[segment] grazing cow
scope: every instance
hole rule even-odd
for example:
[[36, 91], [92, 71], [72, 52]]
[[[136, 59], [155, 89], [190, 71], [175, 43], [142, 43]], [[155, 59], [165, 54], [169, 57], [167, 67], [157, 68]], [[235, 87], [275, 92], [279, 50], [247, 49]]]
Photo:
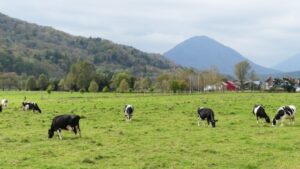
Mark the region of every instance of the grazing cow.
[[215, 120], [214, 118], [214, 114], [213, 110], [209, 108], [205, 108], [201, 107], [202, 108], [198, 108], [198, 118], [199, 116], [198, 125], [199, 127], [200, 123], [200, 119], [203, 123], [206, 118], [207, 122], [208, 126], [210, 123], [213, 128], [215, 127], [215, 123], [219, 120]]
[[283, 122], [285, 118], [289, 118], [290, 122], [290, 123], [294, 124], [294, 120], [296, 112], [296, 107], [294, 105], [291, 105], [287, 106], [283, 106], [278, 109], [276, 114], [274, 118], [273, 117], [272, 126], [275, 126], [278, 121], [280, 120], [281, 122], [281, 126], [283, 126]]
[[54, 135], [55, 130], [58, 134], [59, 139], [62, 140], [61, 134], [61, 130], [72, 130], [77, 136], [77, 130], [81, 138], [81, 134], [79, 124], [80, 116], [76, 115], [60, 115], [55, 117], [54, 117], [52, 121], [51, 127], [48, 131], [49, 138], [52, 138]]
[[131, 105], [125, 105], [124, 111], [127, 122], [128, 120], [131, 121], [134, 109], [135, 108]]
[[268, 115], [267, 115], [263, 106], [264, 105], [254, 105], [253, 112], [253, 113], [256, 117], [257, 121], [258, 124], [260, 118], [266, 119], [264, 120], [268, 123], [270, 123], [270, 119]]
[[26, 101], [22, 102], [23, 111], [29, 110], [33, 110], [33, 112], [38, 111], [39, 113], [43, 113], [42, 112], [37, 103], [33, 102], [24, 102]]
[[2, 104], [3, 108], [7, 108], [8, 106], [8, 100], [6, 99], [2, 99], [1, 102], [1, 106]]

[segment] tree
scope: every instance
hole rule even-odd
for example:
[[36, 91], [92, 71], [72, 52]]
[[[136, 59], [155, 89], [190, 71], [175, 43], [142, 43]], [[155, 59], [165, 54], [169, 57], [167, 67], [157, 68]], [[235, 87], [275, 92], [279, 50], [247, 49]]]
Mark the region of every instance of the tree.
[[146, 78], [141, 78], [137, 80], [135, 80], [134, 89], [138, 91], [145, 92], [150, 89], [151, 85], [151, 79], [148, 77], [144, 77]]
[[129, 86], [128, 82], [124, 79], [123, 79], [120, 84], [118, 89], [120, 93], [121, 91], [122, 93], [128, 91], [129, 87]]
[[58, 90], [64, 90], [64, 79], [61, 79], [58, 84]]
[[38, 81], [37, 82], [37, 87], [41, 90], [46, 90], [48, 86], [49, 81], [48, 81], [47, 77], [43, 74], [42, 73], [39, 77]]
[[51, 83], [50, 83], [47, 88], [47, 93], [50, 94], [51, 94], [51, 93], [54, 89], [54, 85]]
[[0, 87], [2, 90], [7, 89], [16, 88], [20, 89], [19, 83], [18, 82], [20, 78], [19, 78], [17, 74], [13, 72], [8, 72], [10, 73], [0, 73]]
[[102, 90], [102, 92], [109, 92], [109, 89], [106, 85]]
[[99, 87], [99, 86], [96, 81], [92, 80], [94, 81], [91, 81], [91, 82], [88, 89], [89, 92], [97, 92]]
[[72, 66], [70, 72], [68, 73], [66, 78], [64, 82], [65, 88], [69, 90], [75, 90], [82, 89], [86, 90], [89, 86], [90, 82], [95, 76], [95, 70], [94, 65], [88, 62], [84, 61], [83, 62], [79, 62], [73, 65]]
[[169, 83], [170, 77], [170, 75], [165, 73], [162, 74], [161, 74], [156, 78], [155, 87], [155, 88], [161, 91], [162, 92], [164, 92], [169, 91], [170, 87]]
[[105, 86], [109, 86], [110, 78], [111, 80], [111, 74], [113, 73], [109, 72], [98, 72], [94, 75], [96, 76], [92, 79], [96, 81], [99, 87], [99, 90], [102, 90]]
[[86, 79], [86, 78], [83, 74], [79, 74], [79, 76], [77, 78], [76, 84], [77, 88], [85, 90], [88, 83], [89, 83]]
[[245, 89], [244, 88], [244, 84], [247, 79], [249, 75], [249, 72], [251, 68], [251, 66], [248, 61], [244, 61], [237, 63], [235, 66], [235, 74], [237, 78], [240, 81], [241, 85], [241, 90]]
[[35, 76], [29, 76], [26, 83], [26, 89], [29, 90], [36, 90], [36, 81], [34, 77]]
[[176, 93], [179, 88], [179, 84], [178, 81], [174, 80], [172, 82], [171, 80], [170, 87], [174, 94], [175, 93]]
[[110, 86], [112, 89], [117, 89], [120, 85], [120, 83], [124, 80], [127, 82], [128, 86], [129, 89], [129, 83], [130, 79], [131, 79], [129, 74], [125, 72], [120, 72], [122, 73], [118, 73], [114, 74], [114, 76], [112, 78]]
[[250, 87], [251, 91], [255, 89], [260, 89], [260, 84], [259, 86], [255, 88], [254, 81], [258, 81], [259, 79], [258, 75], [256, 74], [254, 70], [252, 70], [249, 74], [249, 79], [251, 80], [250, 84], [251, 86]]
[[183, 91], [187, 89], [188, 87], [188, 83], [184, 80], [180, 80], [178, 83], [179, 86], [178, 86], [181, 91]]

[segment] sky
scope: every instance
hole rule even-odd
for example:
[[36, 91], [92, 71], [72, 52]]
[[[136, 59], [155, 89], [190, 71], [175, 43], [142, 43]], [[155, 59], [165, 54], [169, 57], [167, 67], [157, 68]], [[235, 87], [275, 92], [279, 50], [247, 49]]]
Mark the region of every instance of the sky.
[[249, 59], [261, 65], [270, 67], [296, 54], [300, 53], [300, 1], [296, 0], [182, 0], [69, 0], [0, 0], [0, 12], [12, 17], [45, 26], [50, 26], [54, 28], [74, 35], [78, 35], [88, 37], [98, 37], [110, 40], [117, 43], [132, 46], [143, 51], [162, 54], [181, 42], [191, 37], [204, 35], [212, 38], [234, 49]]

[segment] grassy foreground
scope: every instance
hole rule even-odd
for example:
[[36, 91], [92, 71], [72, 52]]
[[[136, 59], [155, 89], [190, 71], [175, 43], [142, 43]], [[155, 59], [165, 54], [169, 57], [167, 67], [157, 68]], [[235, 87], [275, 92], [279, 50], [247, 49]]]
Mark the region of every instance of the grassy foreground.
[[[288, 126], [271, 128], [270, 125], [256, 124], [256, 119], [251, 113], [254, 103], [263, 103], [268, 113], [272, 119], [279, 106], [293, 104], [300, 109], [300, 94], [240, 93], [221, 93], [186, 95], [116, 94], [62, 93], [55, 92], [49, 95], [44, 92], [0, 92], [0, 98], [7, 98], [9, 102], [9, 108], [0, 113], [0, 168], [72, 168], [76, 169], [83, 168], [167, 168], [246, 168], [250, 169], [261, 168], [295, 169], [300, 167], [300, 124], [296, 115], [296, 126]], [[52, 118], [58, 114], [77, 114], [82, 116], [80, 123], [82, 131], [82, 139], [70, 132], [62, 131], [63, 141], [58, 141], [56, 133], [53, 139], [48, 139], [47, 134]], [[196, 110], [198, 106], [211, 107], [214, 111], [217, 120], [216, 128], [197, 126], [197, 119]], [[30, 100], [38, 102], [43, 113], [23, 112], [20, 105], [25, 95]], [[128, 103], [135, 105], [135, 110], [132, 122], [125, 122], [123, 112], [123, 106]]]

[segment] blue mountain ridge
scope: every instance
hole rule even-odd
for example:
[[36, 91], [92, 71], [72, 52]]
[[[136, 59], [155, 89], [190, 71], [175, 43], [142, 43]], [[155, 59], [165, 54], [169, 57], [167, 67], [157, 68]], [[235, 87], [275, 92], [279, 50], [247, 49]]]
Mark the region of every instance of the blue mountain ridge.
[[196, 68], [200, 70], [204, 70], [210, 68], [215, 65], [222, 74], [234, 75], [234, 68], [235, 64], [245, 60], [249, 61], [252, 68], [257, 74], [271, 74], [280, 73], [280, 71], [273, 69], [267, 68], [254, 63], [233, 49], [224, 45], [209, 37], [205, 36], [195, 36], [184, 41], [174, 47], [165, 53], [164, 52], [164, 56], [178, 64], [184, 66]]

